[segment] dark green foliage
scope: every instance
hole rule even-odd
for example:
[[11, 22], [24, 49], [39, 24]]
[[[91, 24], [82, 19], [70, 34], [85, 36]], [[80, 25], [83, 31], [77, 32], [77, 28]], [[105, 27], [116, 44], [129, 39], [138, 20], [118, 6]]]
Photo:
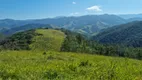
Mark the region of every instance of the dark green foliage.
[[142, 49], [140, 48], [128, 47], [124, 45], [120, 45], [119, 43], [119, 45], [109, 44], [101, 44], [97, 42], [86, 39], [85, 37], [79, 34], [72, 32], [62, 29], [63, 32], [65, 32], [66, 36], [65, 40], [62, 46], [61, 51], [70, 52], [76, 52], [87, 53], [96, 54], [110, 56], [115, 56], [126, 57], [138, 59], [142, 59]]
[[93, 40], [96, 40], [102, 43], [117, 44], [123, 44], [127, 46], [140, 47], [142, 47], [142, 21], [135, 21], [137, 22], [133, 22], [117, 26], [111, 28], [103, 31], [104, 32], [99, 33], [98, 35], [93, 37]]
[[84, 61], [80, 62], [79, 66], [82, 67], [80, 66], [84, 67], [87, 66], [91, 66], [91, 65], [88, 60], [86, 61]]
[[30, 50], [29, 45], [30, 44], [32, 43], [32, 38], [37, 35], [41, 35], [36, 33], [35, 34], [35, 30], [28, 30], [30, 31], [20, 32], [15, 34], [10, 37], [9, 37], [6, 39], [0, 42], [0, 44], [3, 49], [18, 50]]
[[86, 40], [85, 37], [80, 34], [73, 32], [71, 32], [67, 30], [62, 30], [66, 35], [66, 37], [62, 46], [61, 51], [74, 52], [89, 52], [87, 51], [86, 51], [89, 46], [87, 44], [88, 40], [87, 42], [87, 38]]
[[43, 52], [43, 55], [46, 55], [46, 52]]
[[50, 70], [48, 71], [44, 74], [44, 78], [46, 78], [52, 80], [57, 78], [58, 77], [58, 73], [56, 71]]
[[5, 36], [4, 35], [0, 33], [0, 41], [4, 40]]
[[19, 80], [19, 76], [18, 76], [13, 73], [9, 73], [5, 71], [0, 71], [0, 76], [2, 79], [3, 80], [9, 80], [10, 79], [15, 80]]

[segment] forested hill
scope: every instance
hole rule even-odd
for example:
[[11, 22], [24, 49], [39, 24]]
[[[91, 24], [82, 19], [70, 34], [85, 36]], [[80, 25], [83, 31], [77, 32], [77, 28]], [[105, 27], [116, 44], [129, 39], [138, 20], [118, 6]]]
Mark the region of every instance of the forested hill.
[[93, 37], [93, 40], [96, 40], [103, 43], [119, 44], [123, 44], [129, 46], [138, 47], [142, 47], [142, 21], [137, 21], [133, 22], [121, 25], [116, 26], [112, 28], [107, 29], [100, 33], [96, 36]]
[[64, 33], [58, 30], [48, 29], [32, 29], [34, 30], [30, 30], [22, 32], [17, 33], [9, 37], [2, 41], [1, 42], [0, 44], [2, 49], [5, 50], [5, 49], [8, 50], [30, 50], [39, 51], [37, 50], [42, 51], [52, 50], [55, 51], [60, 51], [60, 48], [63, 42], [65, 37]]
[[96, 54], [110, 56], [117, 56], [133, 58], [138, 59], [142, 59], [142, 50], [141, 48], [123, 47], [125, 46], [115, 45], [117, 46], [112, 45], [108, 45], [100, 44], [95, 41], [90, 40], [88, 39], [84, 36], [80, 34], [70, 31], [63, 29], [52, 29], [44, 28], [40, 28], [38, 29], [34, 29], [26, 31], [16, 33], [9, 37], [4, 39], [5, 40], [0, 41], [0, 51], [11, 50], [21, 51], [23, 50], [43, 52], [52, 51], [70, 52], [79, 52], [83, 53]]

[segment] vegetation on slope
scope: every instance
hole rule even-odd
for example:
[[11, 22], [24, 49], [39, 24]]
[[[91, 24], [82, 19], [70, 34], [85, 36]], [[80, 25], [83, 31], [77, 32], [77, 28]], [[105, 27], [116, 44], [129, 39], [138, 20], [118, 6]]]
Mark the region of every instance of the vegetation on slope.
[[12, 36], [7, 38], [4, 40], [0, 42], [1, 50], [5, 49], [4, 50], [6, 49], [7, 50], [29, 50], [30, 49], [29, 44], [33, 43], [32, 42], [32, 38], [37, 35], [40, 35], [36, 33], [35, 34], [35, 30], [28, 30], [30, 31], [20, 32], [19, 33], [12, 35]]
[[66, 52], [73, 52], [88, 53], [102, 55], [110, 56], [114, 56], [127, 57], [137, 59], [142, 59], [142, 49], [140, 48], [127, 47], [122, 45], [114, 45], [108, 44], [108, 45], [97, 43], [96, 41], [92, 41], [85, 38], [87, 37], [81, 35], [77, 33], [72, 32], [67, 30], [62, 29], [62, 30], [66, 35], [66, 37], [61, 48], [61, 51]]
[[60, 49], [64, 40], [65, 36], [64, 33], [58, 30], [48, 29], [37, 29], [35, 30], [30, 30], [22, 32], [17, 33], [0, 42], [1, 48], [1, 49], [14, 50], [34, 50], [39, 51], [37, 50], [44, 51], [52, 50], [55, 51], [60, 51]]
[[34, 30], [31, 30], [23, 32], [17, 33], [8, 38], [7, 39], [0, 42], [1, 48], [1, 50], [24, 50], [41, 51], [55, 51], [70, 52], [74, 52], [87, 53], [103, 55], [110, 56], [114, 56], [127, 57], [137, 59], [142, 59], [142, 49], [140, 48], [127, 47], [118, 45], [106, 45], [100, 44], [94, 41], [91, 41], [85, 38], [85, 36], [83, 36], [80, 34], [63, 29], [58, 30], [48, 29], [38, 29]]
[[[19, 80], [26, 80], [24, 79], [34, 80], [81, 80], [79, 79], [86, 80], [141, 80], [142, 78], [142, 71], [141, 66], [142, 68], [142, 62], [138, 60], [135, 60], [124, 58], [111, 57], [99, 56], [94, 55], [96, 54], [110, 56], [115, 56], [128, 57], [138, 59], [142, 59], [142, 49], [140, 48], [135, 48], [116, 45], [104, 45], [87, 39], [83, 36], [80, 34], [63, 29], [58, 30], [48, 29], [37, 29], [35, 30], [31, 30], [17, 33], [6, 39], [1, 42], [0, 43], [1, 47], [2, 50], [6, 49], [12, 51], [0, 51], [0, 79], [5, 80], [12, 80], [10, 79]], [[68, 53], [70, 52], [79, 52], [77, 53]], [[82, 54], [84, 53], [90, 53], [92, 54]], [[57, 52], [59, 51], [64, 51], [62, 52]], [[22, 50], [27, 50], [25, 51]], [[58, 51], [56, 52], [53, 51]]]
[[123, 44], [129, 46], [138, 47], [142, 47], [142, 21], [137, 21], [139, 22], [133, 22], [122, 25], [117, 26], [109, 29], [105, 30], [97, 35], [98, 36], [93, 37], [93, 39], [103, 43], [119, 44]]
[[37, 29], [36, 32], [38, 34], [43, 34], [39, 36], [38, 35], [34, 37], [32, 41], [34, 42], [31, 44], [30, 43], [30, 47], [32, 50], [39, 51], [37, 50], [44, 51], [60, 51], [60, 49], [64, 40], [65, 36], [65, 34], [59, 30], [47, 29]]
[[1, 52], [0, 55], [0, 78], [4, 80], [10, 79], [21, 80], [29, 79], [30, 80], [76, 80], [122, 80], [140, 80], [142, 79], [141, 75], [142, 77], [142, 62], [137, 60], [133, 60], [125, 58], [116, 58], [100, 56], [86, 54], [72, 53], [50, 52], [46, 52], [46, 54], [43, 54], [43, 52], [39, 52], [37, 53], [29, 51], [9, 51], [7, 52]]

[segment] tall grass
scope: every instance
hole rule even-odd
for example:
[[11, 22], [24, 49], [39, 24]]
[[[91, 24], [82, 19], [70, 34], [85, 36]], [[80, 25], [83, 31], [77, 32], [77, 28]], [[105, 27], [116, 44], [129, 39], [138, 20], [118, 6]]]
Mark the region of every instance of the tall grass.
[[60, 47], [61, 47], [65, 37], [65, 34], [62, 32], [58, 30], [46, 29], [38, 29], [37, 28], [36, 33], [43, 34], [39, 36], [35, 36], [33, 39], [33, 42], [30, 46], [32, 50], [36, 51], [40, 51], [38, 50], [43, 51], [50, 51], [48, 50], [53, 51], [60, 51]]
[[86, 54], [74, 53], [70, 53], [62, 52], [64, 53], [59, 52], [55, 52], [49, 51], [45, 53], [43, 51], [39, 52], [27, 51], [7, 51], [3, 52], [0, 52], [0, 79], [5, 80], [10, 80], [12, 79], [17, 80], [21, 79], [19, 80], [141, 80], [142, 78], [142, 61], [124, 58], [120, 58], [114, 57], [116, 58], [110, 57], [101, 56]]

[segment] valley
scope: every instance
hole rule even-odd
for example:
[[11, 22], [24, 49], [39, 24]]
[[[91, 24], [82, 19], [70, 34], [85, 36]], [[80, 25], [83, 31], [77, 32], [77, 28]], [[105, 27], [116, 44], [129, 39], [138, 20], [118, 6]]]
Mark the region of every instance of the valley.
[[52, 0], [0, 0], [0, 80], [142, 80], [142, 11], [141, 13], [142, 5], [142, 0], [102, 0]]

